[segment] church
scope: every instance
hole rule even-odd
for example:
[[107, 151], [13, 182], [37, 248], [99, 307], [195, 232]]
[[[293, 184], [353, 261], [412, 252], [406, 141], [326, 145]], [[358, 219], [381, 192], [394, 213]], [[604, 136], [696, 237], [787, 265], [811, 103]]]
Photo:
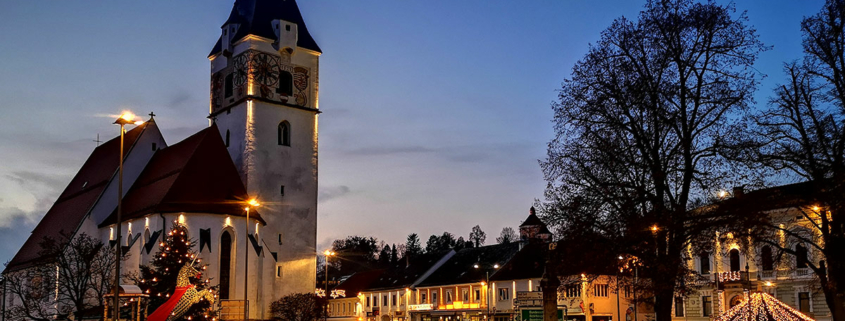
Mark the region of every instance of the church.
[[[167, 144], [153, 114], [140, 125], [126, 127], [122, 156], [119, 137], [103, 143], [94, 150], [7, 266], [4, 275], [39, 264], [40, 243], [46, 238], [58, 239], [62, 235], [92, 235], [113, 246], [119, 244], [128, 258], [122, 265], [123, 274], [137, 271], [140, 265], [149, 264], [165, 234], [178, 222], [186, 226], [190, 238], [198, 241], [194, 250], [209, 266], [205, 272], [219, 287], [219, 300], [242, 300], [244, 296], [244, 276], [249, 275], [247, 289], [250, 319], [269, 319], [269, 304], [287, 294], [314, 291], [316, 269], [319, 67], [320, 48], [310, 35], [295, 0], [236, 0], [228, 18], [222, 25], [219, 38], [208, 56], [210, 63], [209, 126], [178, 143]], [[118, 165], [121, 156], [124, 162], [121, 218], [118, 222]], [[255, 198], [262, 205], [246, 210], [245, 203]], [[118, 224], [121, 238], [116, 238]]]

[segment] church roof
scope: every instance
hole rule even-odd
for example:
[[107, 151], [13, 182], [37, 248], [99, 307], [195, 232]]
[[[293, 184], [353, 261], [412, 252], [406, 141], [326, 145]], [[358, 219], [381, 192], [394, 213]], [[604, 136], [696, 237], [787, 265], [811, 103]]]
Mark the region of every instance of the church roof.
[[544, 224], [535, 213], [535, 211], [534, 207], [531, 207], [530, 212], [530, 214], [526, 219], [520, 226], [520, 227], [529, 226], [533, 226], [540, 225], [545, 226], [545, 222]]
[[[272, 25], [273, 20], [279, 19], [291, 22], [297, 24], [298, 37], [297, 46], [311, 50], [321, 52], [321, 50], [308, 31], [297, 4], [295, 0], [236, 0], [229, 17], [224, 24], [236, 23], [241, 25], [233, 38], [236, 41], [248, 35], [253, 35], [276, 40], [276, 35]], [[209, 55], [212, 56], [222, 51], [222, 39], [219, 38]]]
[[[41, 259], [41, 243], [46, 237], [58, 241], [63, 240], [65, 236], [74, 233], [85, 217], [103, 193], [111, 178], [115, 176], [119, 162], [117, 155], [120, 149], [120, 141], [118, 136], [95, 148], [83, 165], [59, 197], [34, 229], [29, 237], [6, 267], [6, 271], [12, 271], [27, 267]], [[145, 123], [126, 132], [124, 139], [125, 146], [123, 157], [127, 156], [135, 142], [147, 126]]]
[[[242, 202], [248, 198], [246, 190], [220, 136], [217, 125], [213, 124], [180, 142], [157, 151], [125, 196], [123, 202], [122, 220], [138, 218], [151, 213], [175, 213], [180, 212], [222, 214], [242, 217], [244, 213]], [[116, 220], [116, 210], [100, 226], [112, 225]], [[265, 223], [257, 212], [251, 210], [250, 214], [263, 223]]]
[[384, 273], [385, 269], [375, 269], [377, 270], [372, 270], [357, 272], [339, 284], [333, 289], [344, 290], [346, 293], [346, 297], [352, 297], [357, 296], [358, 293], [366, 289]]

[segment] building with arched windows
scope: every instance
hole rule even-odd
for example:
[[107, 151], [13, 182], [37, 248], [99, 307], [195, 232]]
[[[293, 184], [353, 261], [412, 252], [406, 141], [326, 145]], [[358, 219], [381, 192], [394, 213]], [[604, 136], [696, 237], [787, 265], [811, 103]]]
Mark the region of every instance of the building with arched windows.
[[[125, 132], [125, 149], [121, 156], [119, 138], [112, 139], [97, 147], [6, 268], [3, 274], [14, 273], [44, 262], [39, 254], [42, 240], [63, 235], [97, 235], [104, 243], [122, 247], [127, 257], [122, 269], [124, 273], [136, 272], [140, 265], [149, 264], [163, 237], [177, 222], [187, 226], [189, 237], [198, 242], [194, 250], [209, 266], [206, 272], [219, 287], [219, 296], [225, 308], [243, 309], [245, 295], [250, 319], [269, 319], [269, 304], [287, 294], [314, 291], [316, 268], [317, 176], [317, 137], [319, 62], [321, 50], [309, 33], [296, 2], [292, 0], [236, 0], [208, 57], [211, 65], [209, 102], [208, 109], [208, 127], [175, 144], [167, 144], [152, 113], [147, 121]], [[117, 221], [118, 178], [117, 169], [120, 156], [124, 161], [122, 219]], [[263, 206], [252, 209], [247, 222], [244, 203], [255, 197]], [[120, 223], [121, 238], [114, 234]]]
[[810, 186], [807, 182], [745, 192], [740, 188], [735, 189], [731, 198], [722, 201], [725, 205], [737, 208], [761, 210], [775, 228], [766, 234], [760, 235], [767, 240], [746, 246], [746, 240], [740, 240], [731, 233], [713, 235], [714, 247], [709, 251], [694, 254], [692, 247], [687, 249], [688, 267], [703, 276], [697, 285], [699, 289], [692, 293], [678, 295], [674, 302], [673, 312], [676, 320], [709, 320], [746, 300], [744, 290], [766, 292], [786, 304], [817, 320], [832, 320], [814, 269], [824, 269], [824, 255], [814, 246], [821, 243], [820, 235], [814, 231], [813, 225], [821, 209], [811, 202]]

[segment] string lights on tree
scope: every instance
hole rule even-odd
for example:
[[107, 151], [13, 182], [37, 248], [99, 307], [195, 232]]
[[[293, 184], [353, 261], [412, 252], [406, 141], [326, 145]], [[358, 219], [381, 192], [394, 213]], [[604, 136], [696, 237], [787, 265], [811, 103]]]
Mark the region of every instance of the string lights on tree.
[[[150, 311], [154, 311], [168, 299], [175, 290], [177, 277], [181, 268], [187, 264], [191, 264], [197, 271], [204, 271], [207, 267], [192, 249], [196, 246], [196, 241], [188, 238], [187, 227], [177, 221], [173, 221], [173, 227], [159, 244], [159, 250], [153, 257], [149, 265], [141, 265], [140, 270], [140, 277], [136, 282], [143, 292], [150, 295], [149, 306]], [[216, 315], [210, 302], [203, 300], [193, 305], [181, 318], [189, 320], [212, 320], [212, 316]], [[210, 286], [210, 279], [202, 276], [190, 278], [191, 283], [199, 291], [206, 289], [211, 289], [216, 299], [217, 295], [216, 287]]]

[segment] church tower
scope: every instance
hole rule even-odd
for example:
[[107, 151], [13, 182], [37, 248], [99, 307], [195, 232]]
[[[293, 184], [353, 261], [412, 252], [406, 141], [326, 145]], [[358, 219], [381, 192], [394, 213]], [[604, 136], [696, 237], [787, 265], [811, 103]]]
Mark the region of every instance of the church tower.
[[249, 288], [251, 316], [258, 317], [255, 311], [264, 309], [274, 300], [291, 293], [312, 292], [315, 286], [316, 270], [315, 250], [316, 244], [318, 151], [318, 94], [320, 49], [309, 33], [295, 0], [236, 0], [228, 20], [221, 26], [221, 35], [208, 57], [211, 63], [210, 119], [215, 122], [250, 196], [257, 198], [263, 205], [257, 209], [268, 225], [257, 229], [254, 247], [261, 248], [260, 254], [249, 261], [250, 282]]

